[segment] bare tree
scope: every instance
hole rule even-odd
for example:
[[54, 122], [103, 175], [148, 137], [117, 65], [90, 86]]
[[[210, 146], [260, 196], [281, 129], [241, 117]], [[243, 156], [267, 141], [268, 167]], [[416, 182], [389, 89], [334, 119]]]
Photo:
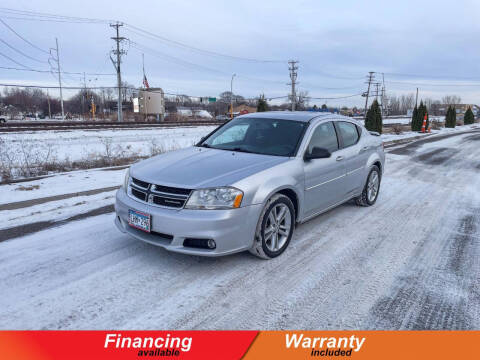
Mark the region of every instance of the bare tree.
[[399, 98], [395, 95], [391, 95], [387, 100], [388, 107], [389, 111], [389, 114], [394, 115], [400, 115], [401, 113], [400, 106], [400, 102]]
[[299, 92], [298, 97], [297, 109], [300, 110], [305, 110], [309, 105], [309, 100], [308, 96], [309, 92], [305, 90], [303, 90]]
[[413, 108], [415, 104], [415, 97], [413, 93], [409, 94], [405, 94], [401, 95], [399, 100], [400, 102], [400, 111], [402, 114], [406, 114], [408, 110]]
[[453, 105], [460, 104], [461, 102], [461, 97], [460, 97], [456, 95], [445, 95], [442, 99], [442, 103], [446, 105]]

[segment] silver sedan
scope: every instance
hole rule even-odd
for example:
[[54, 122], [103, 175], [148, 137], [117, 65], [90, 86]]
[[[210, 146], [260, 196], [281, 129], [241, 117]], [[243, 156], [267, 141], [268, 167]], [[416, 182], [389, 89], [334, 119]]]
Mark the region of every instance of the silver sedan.
[[143, 241], [163, 247], [168, 250], [194, 255], [217, 256], [248, 250], [257, 256], [268, 259], [278, 256], [288, 247], [296, 225], [352, 199], [360, 206], [373, 206], [378, 196], [385, 158], [382, 142], [378, 134], [368, 132], [361, 124], [346, 117], [326, 113], [304, 112], [265, 112], [240, 116], [218, 128], [192, 147], [159, 155], [132, 165], [126, 175], [124, 185], [116, 194], [116, 226], [123, 232]]

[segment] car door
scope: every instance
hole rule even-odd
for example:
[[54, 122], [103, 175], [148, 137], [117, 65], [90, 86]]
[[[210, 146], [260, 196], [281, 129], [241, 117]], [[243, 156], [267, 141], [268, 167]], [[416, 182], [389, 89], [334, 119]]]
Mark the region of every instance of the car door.
[[344, 156], [343, 152], [340, 148], [336, 130], [332, 121], [320, 123], [313, 131], [307, 146], [306, 151], [310, 152], [315, 147], [324, 148], [332, 152], [329, 158], [312, 159], [304, 162], [305, 190], [305, 217], [313, 215], [331, 207], [345, 198], [345, 183], [346, 169], [343, 162]]
[[346, 178], [345, 180], [347, 196], [355, 194], [364, 186], [364, 179], [362, 175], [366, 162], [367, 148], [363, 149], [360, 140], [360, 133], [359, 128], [355, 123], [344, 121], [336, 121], [335, 124], [339, 138], [340, 147], [341, 147], [344, 153], [344, 162], [346, 169]]

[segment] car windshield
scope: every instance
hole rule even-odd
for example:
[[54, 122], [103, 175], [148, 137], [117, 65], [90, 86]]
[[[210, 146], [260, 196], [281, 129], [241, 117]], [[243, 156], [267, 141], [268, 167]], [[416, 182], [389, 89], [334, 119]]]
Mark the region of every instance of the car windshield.
[[304, 132], [307, 123], [298, 121], [261, 118], [239, 118], [231, 121], [219, 129], [198, 145], [199, 146], [218, 149], [278, 156], [293, 156]]

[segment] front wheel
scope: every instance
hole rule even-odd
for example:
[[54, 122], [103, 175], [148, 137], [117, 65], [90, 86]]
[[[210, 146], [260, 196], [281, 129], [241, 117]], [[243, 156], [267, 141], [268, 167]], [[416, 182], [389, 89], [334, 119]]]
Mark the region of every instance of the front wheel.
[[362, 194], [355, 199], [356, 204], [360, 206], [371, 206], [376, 202], [380, 188], [381, 175], [378, 166], [374, 165], [371, 169], [369, 174], [364, 188]]
[[268, 200], [260, 216], [255, 235], [254, 244], [250, 251], [253, 254], [264, 259], [270, 259], [278, 256], [283, 253], [288, 246], [294, 231], [295, 219], [295, 211], [292, 201], [286, 196], [281, 194], [277, 194]]

